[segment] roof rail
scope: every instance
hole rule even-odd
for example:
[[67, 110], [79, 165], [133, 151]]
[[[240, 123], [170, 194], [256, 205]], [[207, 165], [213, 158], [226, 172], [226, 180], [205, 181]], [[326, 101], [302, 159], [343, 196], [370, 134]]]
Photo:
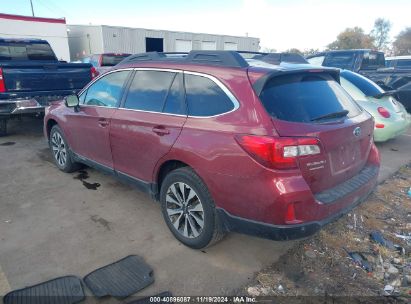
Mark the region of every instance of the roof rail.
[[207, 51], [209, 50], [199, 51], [195, 50], [188, 53], [180, 52], [151, 52], [143, 53], [132, 55], [124, 59], [121, 64], [134, 62], [149, 61], [177, 61], [181, 63], [188, 63], [203, 64], [219, 66], [232, 67], [237, 67], [241, 68], [249, 66], [244, 58], [236, 51]]
[[285, 53], [269, 53], [264, 56], [260, 58], [255, 58], [253, 59], [257, 59], [273, 64], [280, 64], [281, 62], [294, 63], [303, 64], [307, 64], [308, 62], [304, 57], [296, 53], [287, 53], [283, 52]]
[[237, 51], [245, 60], [249, 59], [262, 60], [260, 59], [267, 55], [269, 54], [264, 52], [246, 51]]
[[304, 57], [297, 53], [282, 52], [276, 53], [259, 52], [247, 51], [236, 51], [240, 54], [247, 59], [251, 59], [264, 61], [268, 63], [276, 64], [280, 64], [281, 62], [296, 63], [308, 63]]
[[186, 64], [204, 64], [216, 66], [243, 68], [250, 66], [246, 59], [258, 60], [273, 64], [280, 64], [281, 62], [298, 63], [308, 63], [301, 55], [293, 53], [269, 53], [246, 51], [230, 51], [208, 50], [193, 50], [188, 53], [182, 52], [149, 52], [132, 55], [124, 59], [121, 64], [134, 62], [149, 61], [175, 61]]
[[244, 68], [249, 66], [245, 59], [236, 51], [213, 51], [191, 51], [186, 58], [187, 62], [194, 63], [201, 63], [220, 66]]
[[121, 62], [123, 63], [128, 62], [141, 61], [158, 60], [162, 58], [163, 58], [167, 57], [161, 53], [155, 52], [149, 52], [145, 53], [141, 53], [132, 55], [126, 58]]

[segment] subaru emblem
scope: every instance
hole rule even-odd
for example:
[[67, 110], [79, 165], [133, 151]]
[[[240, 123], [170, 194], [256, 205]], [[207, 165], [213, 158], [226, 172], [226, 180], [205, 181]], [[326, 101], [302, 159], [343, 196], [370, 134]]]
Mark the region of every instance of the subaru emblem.
[[353, 132], [353, 134], [357, 137], [359, 137], [361, 134], [361, 128], [360, 127], [356, 127]]

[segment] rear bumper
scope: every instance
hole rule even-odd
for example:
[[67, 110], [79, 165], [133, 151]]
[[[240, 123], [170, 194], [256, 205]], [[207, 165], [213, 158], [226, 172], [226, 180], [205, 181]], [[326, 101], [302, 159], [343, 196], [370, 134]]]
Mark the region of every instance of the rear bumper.
[[374, 141], [377, 142], [383, 142], [394, 138], [405, 133], [411, 124], [411, 121], [409, 113], [406, 118], [401, 121], [398, 121], [386, 123], [384, 128], [378, 129], [380, 128], [375, 128], [374, 133]]
[[[220, 220], [227, 231], [235, 232], [259, 237], [279, 241], [294, 240], [304, 238], [314, 234], [327, 224], [336, 220], [347, 213], [366, 199], [374, 189], [377, 183], [378, 171], [378, 167], [375, 167], [376, 169], [372, 175], [369, 175], [369, 179], [361, 185], [358, 179], [353, 180], [353, 184], [357, 185], [355, 191], [342, 193], [340, 188], [335, 191], [339, 191], [341, 196], [337, 201], [341, 200], [350, 200], [349, 204], [345, 204], [345, 207], [332, 214], [326, 218], [320, 220], [291, 225], [275, 225], [243, 218], [235, 216], [230, 214], [222, 208], [217, 208], [217, 212]], [[322, 202], [317, 199], [317, 203], [326, 206], [334, 202]], [[347, 185], [343, 183], [341, 187], [347, 189]]]
[[25, 99], [21, 100], [12, 100], [4, 101], [0, 100], [0, 117], [5, 117], [14, 115], [29, 114], [36, 114], [44, 112], [45, 105], [42, 105], [38, 103], [35, 99]]
[[61, 90], [57, 91], [44, 91], [32, 92], [10, 93], [0, 93], [0, 117], [4, 117], [16, 115], [27, 114], [34, 114], [43, 113], [45, 107], [49, 106], [50, 103], [54, 101], [60, 100], [68, 95], [74, 94], [79, 90]]

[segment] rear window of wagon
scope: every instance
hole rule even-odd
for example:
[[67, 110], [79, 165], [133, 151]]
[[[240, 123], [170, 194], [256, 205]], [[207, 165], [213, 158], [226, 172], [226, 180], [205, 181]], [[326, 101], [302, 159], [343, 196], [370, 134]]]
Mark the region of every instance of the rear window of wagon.
[[272, 78], [266, 85], [260, 95], [260, 98], [267, 112], [273, 117], [285, 121], [309, 123], [319, 117], [334, 113], [340, 112], [345, 110], [348, 111], [347, 117], [354, 117], [360, 114], [361, 110], [349, 95], [344, 90], [337, 81], [336, 81], [327, 73], [301, 73]]

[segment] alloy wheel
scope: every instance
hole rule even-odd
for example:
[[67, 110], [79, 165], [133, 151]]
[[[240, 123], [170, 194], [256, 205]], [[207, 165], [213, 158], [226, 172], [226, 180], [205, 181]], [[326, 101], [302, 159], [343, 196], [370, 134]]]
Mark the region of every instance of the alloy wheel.
[[53, 153], [54, 156], [58, 164], [62, 167], [64, 167], [66, 163], [67, 159], [67, 151], [66, 146], [62, 137], [60, 133], [59, 132], [55, 132], [52, 137], [51, 140], [51, 145]]
[[166, 210], [171, 223], [178, 232], [183, 236], [187, 238], [195, 238], [199, 236], [203, 230], [204, 226], [204, 211], [202, 203], [194, 189], [182, 182], [178, 182], [173, 184], [168, 188], [166, 196]]

